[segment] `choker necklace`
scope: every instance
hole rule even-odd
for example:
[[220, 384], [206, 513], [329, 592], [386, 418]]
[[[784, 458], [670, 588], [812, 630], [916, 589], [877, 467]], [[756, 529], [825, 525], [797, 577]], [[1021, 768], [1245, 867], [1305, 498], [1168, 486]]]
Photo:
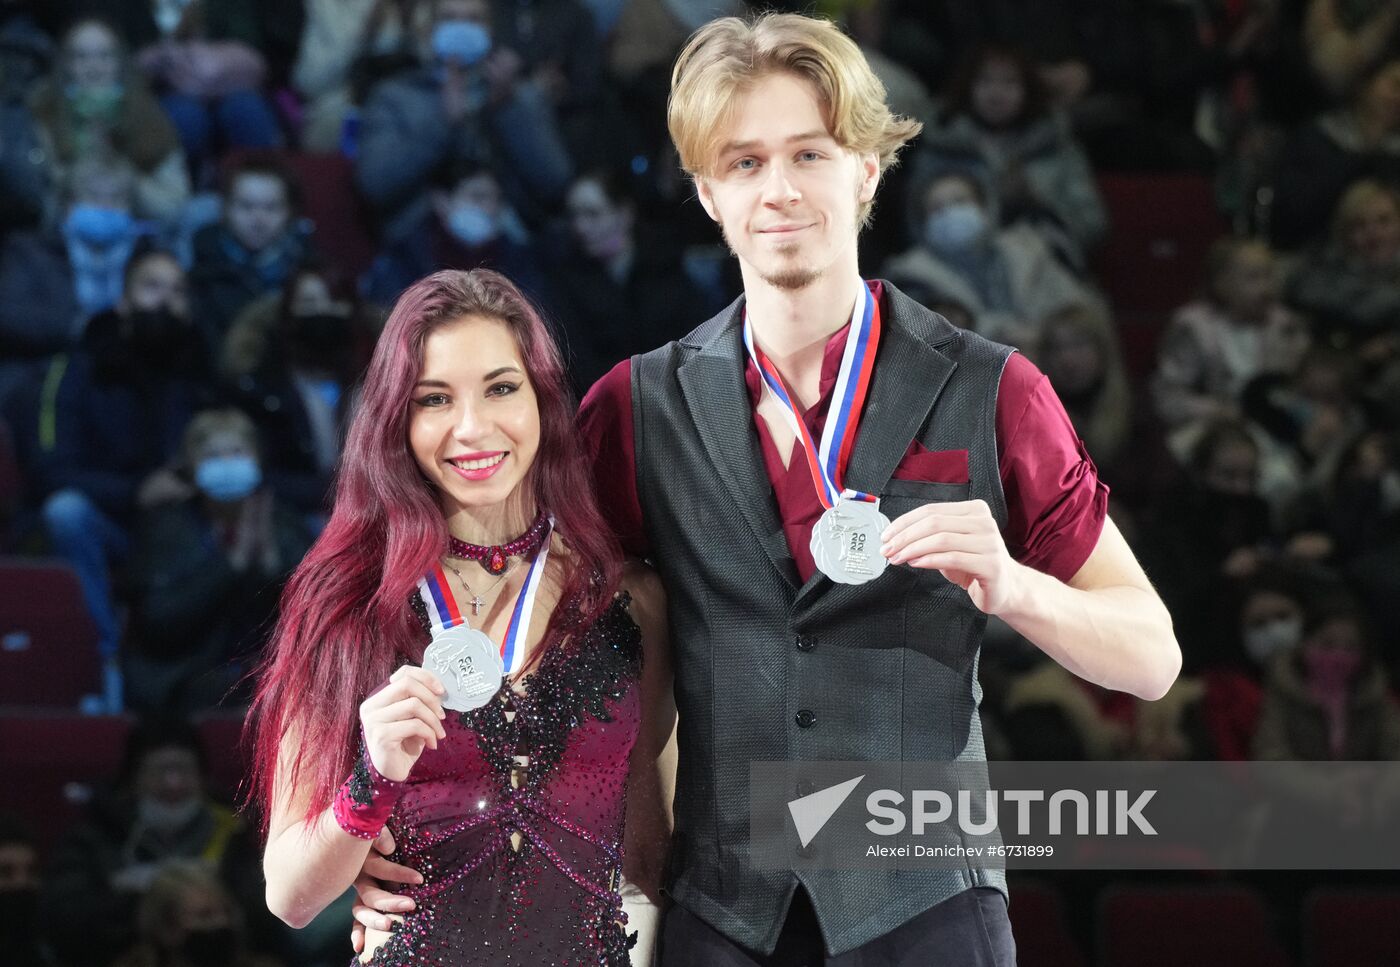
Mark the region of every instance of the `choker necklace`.
[[491, 575], [502, 575], [508, 567], [508, 557], [528, 555], [538, 548], [548, 527], [548, 518], [542, 511], [527, 530], [514, 540], [498, 545], [479, 545], [462, 541], [449, 535], [448, 554], [453, 557], [477, 561]]

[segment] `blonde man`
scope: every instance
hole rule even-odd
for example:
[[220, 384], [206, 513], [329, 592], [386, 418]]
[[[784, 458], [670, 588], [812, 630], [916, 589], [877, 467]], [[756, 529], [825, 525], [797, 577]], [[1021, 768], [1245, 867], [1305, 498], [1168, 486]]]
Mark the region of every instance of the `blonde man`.
[[[880, 179], [919, 125], [890, 114], [882, 87], [853, 43], [830, 23], [794, 15], [712, 21], [693, 36], [674, 66], [669, 128], [697, 195], [741, 264], [744, 297], [681, 340], [619, 364], [584, 400], [580, 424], [596, 456], [599, 493], [628, 550], [652, 560], [667, 585], [680, 724], [671, 879], [658, 956], [662, 965], [749, 965], [778, 963], [1003, 965], [1015, 963], [1002, 874], [994, 870], [775, 870], [757, 868], [748, 853], [751, 762], [981, 760], [984, 756], [977, 710], [976, 660], [987, 615], [996, 614], [1078, 676], [1152, 700], [1167, 692], [1181, 661], [1168, 614], [1105, 511], [1107, 493], [1042, 374], [1012, 350], [955, 328], [886, 284], [858, 275], [858, 235], [870, 215]], [[817, 443], [833, 420], [836, 473], [815, 472]], [[875, 497], [893, 524], [873, 526], [869, 508], [840, 495], [844, 487]], [[843, 534], [865, 543], [866, 556], [848, 552]]]

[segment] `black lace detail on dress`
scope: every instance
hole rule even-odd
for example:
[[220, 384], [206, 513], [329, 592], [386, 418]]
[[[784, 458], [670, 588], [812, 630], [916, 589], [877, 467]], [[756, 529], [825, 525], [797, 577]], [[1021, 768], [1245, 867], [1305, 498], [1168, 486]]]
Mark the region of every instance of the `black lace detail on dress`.
[[373, 781], [366, 763], [367, 751], [362, 741], [356, 756], [348, 782], [348, 791], [351, 798], [358, 805], [367, 807], [373, 804]]

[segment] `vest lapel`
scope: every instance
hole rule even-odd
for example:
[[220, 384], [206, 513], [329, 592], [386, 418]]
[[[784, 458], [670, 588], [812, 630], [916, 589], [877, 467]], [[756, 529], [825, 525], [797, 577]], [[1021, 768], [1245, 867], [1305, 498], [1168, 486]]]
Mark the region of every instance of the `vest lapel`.
[[[933, 347], [956, 336], [956, 330], [944, 321], [941, 326], [929, 326], [938, 318], [885, 283], [885, 305], [889, 310], [889, 321], [883, 332], [872, 379], [844, 483], [849, 488], [877, 495], [883, 490], [927, 418], [957, 364]], [[795, 604], [798, 612], [815, 607], [820, 599], [840, 605], [841, 591], [856, 592], [860, 586], [837, 586], [818, 570], [802, 587]]]
[[798, 587], [797, 570], [790, 555], [762, 457], [744, 377], [746, 356], [737, 308], [732, 311], [730, 323], [678, 369], [679, 382], [691, 418], [730, 500], [725, 506], [699, 509], [704, 514], [738, 513], [745, 519], [760, 547], [789, 584]]

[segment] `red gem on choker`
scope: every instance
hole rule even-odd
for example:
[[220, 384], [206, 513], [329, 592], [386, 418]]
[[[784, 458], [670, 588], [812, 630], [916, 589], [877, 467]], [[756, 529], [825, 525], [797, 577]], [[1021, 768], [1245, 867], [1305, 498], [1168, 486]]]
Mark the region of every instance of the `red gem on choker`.
[[527, 531], [512, 541], [497, 545], [479, 545], [462, 541], [449, 535], [449, 556], [476, 561], [491, 575], [500, 575], [506, 570], [509, 557], [531, 555], [539, 548], [548, 525], [546, 514], [540, 513]]

